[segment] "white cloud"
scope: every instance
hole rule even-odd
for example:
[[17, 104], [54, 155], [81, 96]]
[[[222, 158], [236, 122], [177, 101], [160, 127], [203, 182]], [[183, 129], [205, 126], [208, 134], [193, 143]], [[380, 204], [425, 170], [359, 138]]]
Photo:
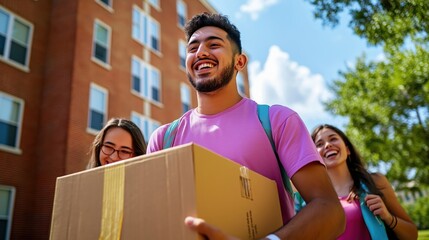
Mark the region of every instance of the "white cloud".
[[310, 69], [291, 60], [288, 53], [284, 52], [277, 46], [271, 46], [267, 59], [263, 66], [257, 61], [249, 63], [250, 92], [252, 99], [260, 103], [285, 105], [297, 112], [302, 118], [306, 124], [308, 129], [311, 130], [318, 124], [325, 123], [329, 123], [341, 126], [337, 119], [325, 111], [322, 102], [328, 99], [332, 96], [326, 86], [324, 78], [319, 74], [311, 73]]
[[262, 11], [270, 6], [274, 5], [280, 1], [276, 0], [248, 0], [247, 3], [244, 4], [240, 6], [240, 12], [250, 14], [252, 20], [257, 20], [261, 11]]

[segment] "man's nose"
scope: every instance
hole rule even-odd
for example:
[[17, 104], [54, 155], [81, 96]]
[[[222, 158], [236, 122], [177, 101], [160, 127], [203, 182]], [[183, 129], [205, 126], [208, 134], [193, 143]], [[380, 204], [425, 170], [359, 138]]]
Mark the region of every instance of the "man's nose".
[[209, 55], [209, 53], [207, 49], [204, 45], [200, 45], [197, 51], [197, 57], [200, 58], [205, 57]]

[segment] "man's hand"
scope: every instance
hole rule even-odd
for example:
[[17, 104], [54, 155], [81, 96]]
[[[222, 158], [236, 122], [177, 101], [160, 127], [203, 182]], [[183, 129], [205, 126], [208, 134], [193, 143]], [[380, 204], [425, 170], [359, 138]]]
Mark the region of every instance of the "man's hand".
[[212, 240], [237, 240], [239, 239], [228, 235], [212, 225], [207, 223], [202, 219], [193, 217], [186, 217], [184, 222], [190, 229], [197, 232], [202, 235], [207, 239]]

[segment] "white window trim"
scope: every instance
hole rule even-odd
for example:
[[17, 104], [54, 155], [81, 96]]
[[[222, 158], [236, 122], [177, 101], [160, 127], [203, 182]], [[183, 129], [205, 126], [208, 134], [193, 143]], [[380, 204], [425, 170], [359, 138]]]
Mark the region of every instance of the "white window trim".
[[150, 0], [147, 1], [149, 4], [150, 5], [154, 8], [159, 11], [161, 11], [160, 5], [160, 1], [162, 0], [157, 0], [158, 3], [156, 4], [152, 3], [152, 1]]
[[243, 74], [240, 72], [238, 72], [236, 79], [237, 79], [236, 84], [237, 85], [237, 89], [240, 95], [244, 97], [246, 97], [246, 93], [241, 91], [241, 90], [240, 86], [242, 85], [244, 89], [245, 92], [245, 87], [246, 87], [245, 85], [244, 78]]
[[176, 21], [177, 19], [177, 25], [180, 29], [184, 29], [184, 25], [182, 26], [178, 20], [179, 12], [178, 3], [179, 5], [179, 3], [183, 5], [185, 10], [185, 14], [184, 19], [185, 17], [185, 23], [183, 24], [186, 24], [187, 19], [188, 15], [187, 4], [182, 0], [177, 0], [176, 5], [177, 17]]
[[[91, 60], [98, 64], [104, 68], [108, 69], [106, 70], [111, 70], [111, 64], [110, 66], [111, 61], [110, 57], [111, 53], [111, 39], [112, 31], [111, 27], [100, 20], [99, 19], [95, 19], [93, 27], [92, 49], [91, 56]], [[96, 29], [97, 23], [108, 30], [108, 37], [107, 42], [108, 40], [107, 47], [107, 63], [104, 62], [100, 60], [95, 57], [95, 49], [96, 33]]]
[[4, 92], [0, 91], [0, 95], [6, 96], [6, 97], [11, 99], [11, 100], [19, 102], [20, 106], [20, 110], [19, 108], [20, 113], [18, 121], [18, 127], [16, 143], [16, 147], [13, 147], [5, 145], [0, 144], [0, 150], [4, 150], [4, 151], [16, 154], [22, 154], [22, 150], [20, 148], [21, 137], [22, 127], [23, 118], [24, 112], [24, 108], [25, 102], [24, 100], [11, 95]]
[[[31, 55], [32, 43], [33, 37], [34, 25], [30, 22], [17, 15], [5, 8], [0, 5], [0, 9], [8, 13], [10, 17], [10, 21], [8, 27], [6, 38], [5, 47], [5, 52], [4, 56], [0, 56], [0, 61], [5, 62], [5, 63], [21, 70], [25, 72], [30, 72], [30, 67], [29, 69]], [[29, 29], [28, 38], [27, 53], [25, 65], [22, 65], [11, 60], [7, 57], [10, 51], [10, 42], [11, 36], [12, 26], [11, 22], [14, 22], [14, 19], [17, 19], [27, 25], [28, 25]]]
[[[138, 11], [140, 15], [139, 24], [140, 29], [140, 33], [143, 34], [144, 30], [142, 29], [147, 28], [147, 37], [148, 42], [146, 44], [145, 41], [147, 39], [141, 39], [142, 36], [139, 36], [139, 38], [135, 38], [133, 35], [133, 32], [131, 32], [132, 38], [140, 44], [144, 46], [152, 52], [159, 56], [161, 56], [161, 27], [160, 23], [150, 16], [147, 12], [143, 10], [139, 7], [135, 5], [133, 7], [133, 11], [136, 10]], [[150, 22], [156, 22], [158, 27], [158, 48], [160, 49], [156, 49], [152, 48], [152, 43], [150, 37], [152, 32], [149, 27], [150, 26]], [[143, 14], [147, 21], [146, 26], [142, 26], [143, 22], [142, 20]]]
[[101, 91], [105, 94], [105, 100], [104, 111], [105, 115], [103, 121], [103, 125], [106, 124], [107, 120], [108, 112], [108, 91], [106, 88], [102, 87], [99, 85], [94, 83], [90, 83], [89, 93], [88, 98], [88, 108], [87, 115], [88, 113], [87, 123], [87, 127], [86, 131], [91, 134], [95, 135], [98, 134], [99, 130], [91, 128], [90, 126], [91, 118], [90, 120], [91, 102], [91, 89], [94, 88]]
[[[133, 71], [131, 68], [131, 85], [130, 83], [132, 93], [145, 100], [154, 104], [161, 106], [162, 100], [162, 79], [161, 72], [159, 69], [143, 60], [133, 55], [132, 58], [132, 63], [135, 59], [140, 64], [140, 68], [142, 71], [143, 67], [145, 67], [149, 70], [148, 77], [149, 77], [148, 81], [148, 95], [150, 96], [144, 96], [142, 92], [140, 91], [136, 91], [133, 86]], [[152, 79], [149, 72], [153, 70], [157, 72], [158, 72], [159, 78], [159, 89], [158, 87], [159, 93], [159, 99], [158, 101], [154, 100], [151, 92], [151, 88], [153, 85]], [[140, 79], [142, 82], [142, 72], [140, 72]], [[131, 63], [131, 67], [132, 69], [132, 65]]]
[[[132, 110], [130, 119], [133, 119], [133, 117], [137, 117], [138, 118], [140, 122], [138, 123], [136, 123], [139, 127], [144, 136], [146, 142], [148, 142], [149, 139], [151, 135], [161, 124], [160, 122], [150, 118], [151, 117], [146, 116]], [[148, 126], [147, 132], [146, 134], [145, 131], [147, 129], [143, 129], [140, 127], [141, 126], [141, 122], [147, 122]], [[147, 137], [146, 135], [147, 134]]]
[[10, 186], [0, 185], [0, 189], [2, 189], [10, 191], [10, 195], [9, 199], [10, 203], [9, 210], [9, 216], [8, 214], [7, 219], [6, 234], [5, 239], [10, 239], [11, 227], [12, 226], [13, 214], [15, 199], [16, 188], [12, 186]]
[[[191, 90], [189, 86], [190, 85], [184, 84], [186, 83], [182, 83], [180, 84], [181, 98], [181, 104], [185, 103], [183, 93], [182, 95], [182, 90], [183, 88], [187, 89], [187, 91], [189, 94], [189, 103], [186, 104], [189, 104], [189, 109], [193, 108], [192, 107], [192, 95]], [[183, 108], [182, 111], [184, 114]]]
[[[178, 48], [179, 60], [179, 68], [185, 72], [186, 72], [186, 59], [187, 51], [186, 47], [187, 49], [187, 44], [184, 40], [180, 39], [179, 40]], [[181, 57], [183, 57], [179, 54], [181, 54], [181, 44], [184, 48], [184, 56], [185, 66], [182, 66], [180, 60], [181, 62]]]
[[101, 6], [108, 11], [112, 13], [114, 13], [113, 6], [113, 0], [110, 0], [111, 4], [110, 5], [106, 5], [105, 3], [100, 0], [95, 0], [96, 4], [97, 3]]

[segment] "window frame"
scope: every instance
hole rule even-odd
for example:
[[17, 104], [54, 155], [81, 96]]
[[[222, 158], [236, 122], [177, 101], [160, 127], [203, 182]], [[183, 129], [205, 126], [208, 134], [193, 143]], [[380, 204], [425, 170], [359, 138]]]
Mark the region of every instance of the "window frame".
[[159, 127], [161, 126], [160, 122], [159, 122], [141, 114], [134, 111], [132, 111], [130, 119], [138, 126], [143, 134], [146, 143], [148, 142], [149, 138], [154, 131]]
[[[107, 121], [108, 111], [108, 90], [105, 88], [100, 86], [100, 85], [94, 83], [90, 83], [90, 88], [88, 100], [88, 114], [87, 131], [91, 133], [96, 134], [103, 128]], [[91, 111], [93, 110], [91, 104], [92, 106], [92, 89], [100, 91], [103, 95], [104, 99], [103, 106], [103, 111], [105, 112], [101, 112], [103, 115], [103, 120], [101, 125], [101, 129], [96, 129], [91, 127], [92, 120], [91, 115], [92, 117]], [[98, 109], [93, 109], [96, 110]]]
[[[180, 86], [180, 92], [182, 108], [182, 113], [184, 113], [190, 110], [192, 106], [192, 102], [191, 91], [190, 86], [184, 83], [181, 83]], [[187, 105], [187, 109], [183, 106]]]
[[186, 71], [186, 62], [187, 48], [187, 44], [184, 40], [180, 39], [179, 40], [178, 46], [179, 56], [179, 66], [182, 70]]
[[[25, 72], [30, 72], [30, 67], [29, 69], [31, 55], [32, 43], [33, 38], [34, 26], [32, 23], [17, 15], [5, 8], [0, 5], [0, 11], [3, 11], [9, 18], [6, 24], [5, 35], [4, 54], [0, 56], [0, 61], [4, 62]], [[18, 21], [25, 26], [28, 27], [27, 38], [27, 42], [25, 46], [26, 48], [25, 59], [25, 63], [23, 64], [14, 60], [10, 58], [11, 48], [13, 37], [13, 28], [16, 21]], [[21, 46], [22, 42], [18, 42]]]
[[[17, 127], [15, 143], [15, 145], [13, 146], [2, 144], [0, 144], [0, 150], [2, 150], [13, 153], [17, 154], [21, 154], [23, 152], [20, 148], [20, 143], [22, 131], [23, 118], [24, 112], [25, 101], [22, 99], [11, 95], [4, 92], [0, 91], [0, 98], [5, 98], [11, 101], [11, 102], [15, 102], [19, 104], [19, 107], [18, 112], [19, 110], [17, 122], [15, 126]], [[6, 120], [1, 120], [4, 121], [8, 121]], [[8, 122], [5, 123], [8, 124]]]
[[15, 202], [15, 200], [16, 188], [12, 186], [1, 185], [0, 183], [0, 190], [5, 190], [10, 192], [9, 199], [8, 198], [9, 203], [8, 210], [8, 214], [6, 215], [0, 215], [0, 219], [8, 221], [7, 222], [5, 238], [6, 239], [10, 239], [11, 227], [12, 227], [13, 213]]
[[[131, 60], [131, 92], [134, 93], [140, 97], [149, 101], [157, 104], [161, 104], [162, 100], [162, 80], [161, 71], [157, 68], [153, 66], [139, 58], [134, 55]], [[135, 87], [135, 80], [139, 78], [138, 90]], [[154, 88], [156, 88], [158, 95], [157, 99], [154, 98]], [[154, 74], [155, 72], [158, 77], [157, 79], [153, 79]], [[139, 69], [135, 69], [136, 66]], [[135, 76], [139, 77], [135, 79]]]
[[[182, 0], [177, 0], [176, 4], [177, 16], [177, 23], [179, 27], [179, 28], [184, 29], [187, 19], [188, 14], [187, 13], [187, 7], [186, 3]], [[181, 14], [181, 9], [183, 9], [184, 13], [182, 13]], [[179, 20], [181, 20], [182, 17], [183, 19], [183, 23]], [[183, 14], [183, 16], [181, 15]]]
[[[152, 51], [158, 54], [161, 52], [161, 26], [158, 21], [157, 21], [144, 11], [137, 6], [133, 6], [132, 17], [132, 39], [136, 40], [136, 41], [150, 49]], [[154, 35], [157, 43], [155, 43], [152, 38]], [[155, 32], [153, 28], [154, 24], [157, 27]], [[155, 49], [154, 44], [156, 44], [156, 48]], [[135, 16], [136, 13], [139, 16]]]
[[95, 0], [96, 2], [105, 8], [110, 11], [113, 10], [113, 0], [106, 0], [109, 2], [107, 3], [106, 3], [102, 0]]
[[157, 9], [160, 10], [160, 0], [148, 0], [147, 2], [152, 6]]
[[237, 87], [237, 89], [239, 93], [242, 97], [246, 97], [246, 93], [245, 90], [246, 90], [245, 86], [244, 77], [241, 72], [238, 72], [236, 79], [237, 79], [236, 83]]
[[[111, 41], [112, 31], [111, 27], [98, 19], [95, 19], [94, 22], [93, 28], [92, 49], [91, 57], [92, 61], [93, 61], [105, 68], [109, 70], [111, 69], [110, 61], [111, 47]], [[97, 34], [97, 26], [103, 27], [107, 32], [107, 42], [106, 44], [102, 43], [98, 43]], [[101, 46], [106, 48], [106, 62], [105, 62], [97, 57], [96, 56], [96, 44], [98, 44]]]

